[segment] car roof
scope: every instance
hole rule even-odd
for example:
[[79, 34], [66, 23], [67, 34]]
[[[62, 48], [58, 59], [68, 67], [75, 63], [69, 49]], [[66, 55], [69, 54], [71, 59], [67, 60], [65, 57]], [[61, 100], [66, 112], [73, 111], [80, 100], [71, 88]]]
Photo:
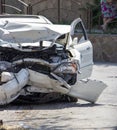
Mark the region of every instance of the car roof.
[[0, 15], [0, 22], [4, 23], [4, 22], [8, 21], [6, 22], [13, 22], [28, 23], [35, 23], [48, 24], [52, 24], [52, 22], [45, 17], [40, 15], [21, 15], [12, 14], [8, 15]]

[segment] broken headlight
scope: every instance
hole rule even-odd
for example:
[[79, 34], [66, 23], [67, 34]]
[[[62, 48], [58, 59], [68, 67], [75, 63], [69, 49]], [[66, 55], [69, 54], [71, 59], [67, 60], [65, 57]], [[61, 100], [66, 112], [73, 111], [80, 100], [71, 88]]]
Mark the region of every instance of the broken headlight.
[[77, 64], [72, 62], [66, 62], [62, 63], [54, 68], [53, 72], [56, 73], [68, 73], [72, 74], [77, 72]]

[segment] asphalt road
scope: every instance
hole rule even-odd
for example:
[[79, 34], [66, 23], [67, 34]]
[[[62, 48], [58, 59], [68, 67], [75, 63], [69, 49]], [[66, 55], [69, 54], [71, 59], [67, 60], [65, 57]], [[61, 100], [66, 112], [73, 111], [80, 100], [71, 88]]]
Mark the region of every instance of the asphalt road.
[[15, 128], [23, 128], [29, 130], [117, 130], [117, 64], [100, 63], [96, 63], [94, 66], [93, 72], [91, 78], [94, 79], [100, 80], [106, 83], [108, 86], [103, 92], [99, 98], [96, 104], [91, 104], [82, 100], [80, 100], [76, 103], [53, 103], [37, 105], [21, 105], [15, 106], [17, 105], [11, 105], [11, 104], [0, 108], [0, 119], [3, 120], [3, 124], [8, 128], [11, 130], [18, 130]]

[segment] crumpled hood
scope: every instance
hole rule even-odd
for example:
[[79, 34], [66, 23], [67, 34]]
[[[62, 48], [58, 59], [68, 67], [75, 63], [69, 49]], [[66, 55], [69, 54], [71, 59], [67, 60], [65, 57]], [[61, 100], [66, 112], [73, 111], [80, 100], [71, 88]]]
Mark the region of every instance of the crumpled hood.
[[69, 25], [61, 25], [45, 24], [29, 23], [18, 23], [16, 22], [12, 23], [8, 22], [4, 28], [0, 28], [0, 38], [3, 40], [10, 42], [31, 42], [29, 43], [33, 42], [42, 41], [51, 40], [55, 40], [60, 36], [64, 34], [69, 33], [71, 29], [71, 26]]

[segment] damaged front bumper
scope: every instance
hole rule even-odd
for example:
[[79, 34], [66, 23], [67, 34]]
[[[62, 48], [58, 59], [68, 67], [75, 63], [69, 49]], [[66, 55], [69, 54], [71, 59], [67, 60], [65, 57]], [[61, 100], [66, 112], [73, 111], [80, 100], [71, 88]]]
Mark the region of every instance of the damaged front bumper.
[[103, 82], [94, 80], [90, 80], [84, 81], [82, 80], [78, 81], [73, 85], [69, 85], [65, 80], [54, 73], [49, 74], [52, 76], [52, 77], [29, 69], [23, 69], [14, 75], [13, 79], [4, 84], [0, 85], [0, 105], [8, 104], [9, 103], [16, 99], [18, 96], [22, 94], [23, 93], [21, 93], [24, 87], [24, 86], [29, 85], [27, 88], [24, 89], [30, 92], [37, 92], [50, 93], [55, 92], [71, 96], [72, 97], [79, 98], [93, 103], [97, 101], [98, 98], [102, 92], [106, 87], [106, 86]]

